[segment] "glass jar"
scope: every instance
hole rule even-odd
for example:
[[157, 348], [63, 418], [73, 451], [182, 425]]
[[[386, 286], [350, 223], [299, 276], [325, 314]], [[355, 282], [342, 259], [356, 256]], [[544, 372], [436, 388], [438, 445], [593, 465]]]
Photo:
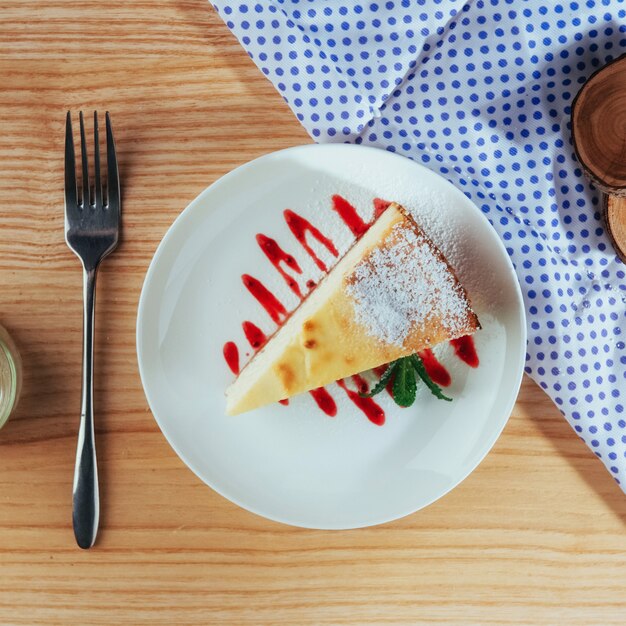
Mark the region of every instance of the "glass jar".
[[21, 388], [21, 359], [16, 347], [9, 334], [4, 327], [0, 326], [0, 429], [4, 425], [17, 406], [19, 396]]

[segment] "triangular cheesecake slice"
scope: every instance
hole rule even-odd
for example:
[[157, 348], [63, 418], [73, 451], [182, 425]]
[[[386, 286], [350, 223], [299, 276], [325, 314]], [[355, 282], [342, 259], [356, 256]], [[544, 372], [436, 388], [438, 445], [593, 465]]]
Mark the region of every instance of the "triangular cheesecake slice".
[[444, 256], [403, 208], [394, 202], [384, 211], [370, 228], [353, 246], [245, 367], [226, 391], [227, 413], [233, 415], [263, 406], [390, 362], [445, 341], [473, 333], [481, 327], [464, 290]]

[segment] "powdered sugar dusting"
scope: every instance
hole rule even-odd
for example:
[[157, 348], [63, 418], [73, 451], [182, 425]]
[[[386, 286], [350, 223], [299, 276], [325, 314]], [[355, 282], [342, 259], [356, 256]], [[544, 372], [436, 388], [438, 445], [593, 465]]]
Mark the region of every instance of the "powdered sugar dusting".
[[466, 325], [469, 308], [462, 289], [433, 245], [424, 235], [404, 221], [393, 226], [383, 245], [375, 248], [355, 267], [346, 284], [347, 293], [354, 299], [356, 318], [371, 335], [386, 343], [402, 346], [413, 329], [422, 327], [431, 319], [435, 318], [452, 334], [461, 332]]

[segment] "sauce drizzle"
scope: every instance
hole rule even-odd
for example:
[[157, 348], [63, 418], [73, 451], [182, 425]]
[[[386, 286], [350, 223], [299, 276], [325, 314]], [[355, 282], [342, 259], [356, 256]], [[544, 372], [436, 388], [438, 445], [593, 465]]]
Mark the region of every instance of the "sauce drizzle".
[[448, 387], [451, 383], [451, 376], [447, 370], [439, 361], [430, 349], [426, 349], [418, 352], [418, 354], [421, 359], [428, 374], [433, 382], [443, 387]]
[[358, 214], [356, 208], [349, 203], [346, 199], [339, 195], [333, 195], [332, 198], [333, 208], [339, 215], [343, 221], [350, 230], [357, 240], [368, 230], [371, 225], [365, 222]]
[[247, 340], [250, 345], [256, 352], [263, 346], [267, 338], [264, 332], [254, 324], [248, 321], [244, 321], [242, 324], [242, 327]]
[[306, 235], [308, 233], [319, 242], [336, 258], [339, 253], [332, 241], [324, 235], [314, 226], [309, 221], [290, 210], [286, 209], [283, 214], [289, 228], [294, 236], [311, 257], [321, 271], [327, 272], [327, 266], [316, 254], [307, 241]]
[[[358, 392], [352, 390], [347, 388], [344, 379], [336, 382], [346, 393], [350, 399], [365, 415], [374, 425], [382, 426], [385, 422], [385, 414], [382, 408], [371, 398], [365, 398], [360, 396]], [[351, 377], [359, 390], [367, 389], [367, 384], [363, 378], [357, 374]]]
[[239, 355], [237, 346], [234, 342], [230, 341], [225, 343], [223, 347], [223, 354], [227, 364], [233, 374], [238, 375], [239, 371]]
[[253, 296], [257, 300], [270, 316], [275, 323], [279, 324], [288, 316], [285, 308], [281, 302], [257, 279], [247, 274], [243, 274], [241, 277], [244, 285]]
[[330, 394], [324, 387], [320, 387], [309, 392], [321, 410], [327, 415], [331, 417], [335, 417], [337, 413], [337, 407], [333, 398]]
[[269, 260], [285, 281], [289, 287], [299, 298], [303, 297], [297, 282], [285, 270], [281, 265], [282, 262], [288, 267], [298, 274], [302, 274], [302, 270], [294, 257], [283, 250], [275, 240], [263, 234], [257, 234], [256, 239], [261, 249]]
[[466, 336], [453, 340], [450, 342], [454, 348], [456, 355], [470, 367], [475, 368], [479, 366], [479, 360], [475, 346], [475, 344], [472, 336]]
[[374, 210], [374, 221], [388, 208], [391, 203], [390, 201], [384, 200], [380, 198], [376, 198], [373, 200]]

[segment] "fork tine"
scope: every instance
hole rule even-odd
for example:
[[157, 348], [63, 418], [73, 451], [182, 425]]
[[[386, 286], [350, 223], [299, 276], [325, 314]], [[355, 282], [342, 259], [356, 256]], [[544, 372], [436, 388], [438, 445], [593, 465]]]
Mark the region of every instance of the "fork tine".
[[80, 125], [81, 147], [82, 175], [82, 204], [83, 208], [89, 207], [90, 201], [89, 180], [87, 148], [84, 124], [84, 122], [82, 110], [79, 114]]
[[108, 181], [107, 185], [108, 195], [107, 207], [119, 211], [120, 209], [120, 190], [118, 168], [115, 145], [109, 112], [107, 111], [105, 116], [106, 120], [107, 150], [107, 169]]
[[70, 110], [68, 111], [66, 118], [65, 153], [65, 198], [66, 210], [75, 210], [78, 204], [77, 199], [77, 187], [75, 163], [75, 154], [72, 127]]
[[101, 183], [100, 162], [99, 133], [97, 111], [94, 111], [94, 143], [95, 149], [94, 160], [95, 178], [94, 201], [96, 208], [102, 208], [104, 204], [103, 199], [103, 192]]

